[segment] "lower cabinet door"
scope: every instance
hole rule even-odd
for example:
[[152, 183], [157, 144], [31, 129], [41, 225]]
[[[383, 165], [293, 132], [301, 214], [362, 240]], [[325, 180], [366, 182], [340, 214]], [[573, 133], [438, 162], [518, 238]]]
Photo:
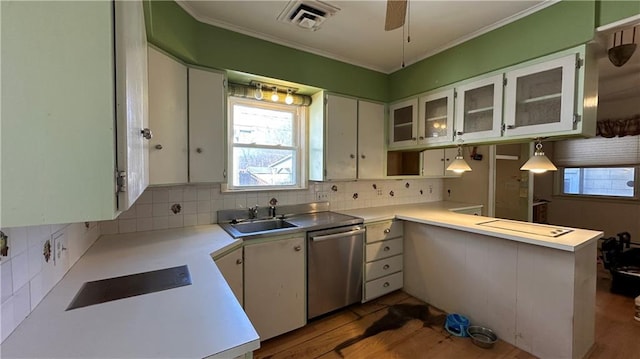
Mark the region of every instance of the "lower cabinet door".
[[240, 247], [216, 259], [215, 262], [237, 299], [241, 306], [243, 305], [243, 249]]
[[371, 281], [367, 282], [365, 285], [365, 302], [375, 298], [391, 292], [395, 290], [399, 289], [403, 287], [403, 272], [399, 272], [394, 274]]
[[246, 245], [244, 249], [245, 296], [244, 301], [245, 311], [259, 335], [261, 341], [271, 338], [306, 325], [305, 258], [305, 237], [295, 237], [289, 239], [275, 240], [254, 244]]

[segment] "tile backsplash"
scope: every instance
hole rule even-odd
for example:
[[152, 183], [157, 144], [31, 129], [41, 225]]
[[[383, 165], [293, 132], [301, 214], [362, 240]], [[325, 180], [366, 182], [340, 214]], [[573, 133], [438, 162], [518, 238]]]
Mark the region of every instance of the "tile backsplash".
[[[331, 210], [345, 210], [359, 208], [438, 201], [442, 201], [442, 179], [413, 179], [409, 180], [379, 180], [336, 182], [310, 182], [307, 190], [248, 192], [221, 192], [219, 184], [205, 185], [188, 185], [153, 187], [148, 188], [130, 209], [119, 216], [116, 220], [100, 222], [100, 234], [111, 234], [184, 227], [196, 225], [217, 223], [217, 210], [247, 208], [255, 205], [268, 207], [270, 198], [276, 198], [279, 206], [329, 200]], [[324, 196], [328, 199], [317, 199]]]
[[[1, 294], [1, 312], [0, 335], [3, 342], [21, 322], [29, 315], [52, 288], [58, 283], [71, 267], [99, 237], [99, 228], [96, 221], [87, 224], [83, 223], [6, 228], [1, 230], [8, 236], [9, 251], [8, 256], [0, 258]], [[47, 261], [44, 255], [44, 246], [48, 239], [51, 245], [51, 255]], [[54, 243], [59, 243], [60, 250], [56, 251]]]

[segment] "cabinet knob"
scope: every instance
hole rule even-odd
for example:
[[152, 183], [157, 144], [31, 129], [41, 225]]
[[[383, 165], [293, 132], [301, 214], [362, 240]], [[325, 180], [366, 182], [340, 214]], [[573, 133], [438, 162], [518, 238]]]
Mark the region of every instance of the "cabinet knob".
[[389, 251], [390, 249], [390, 247], [389, 246], [385, 246], [383, 249], [383, 251]]
[[388, 270], [390, 267], [388, 264], [383, 266], [383, 270]]
[[243, 263], [242, 259], [237, 259], [236, 262], [237, 265], [239, 265]]
[[448, 162], [451, 160], [448, 158], [447, 158], [444, 160]]
[[384, 288], [389, 287], [390, 283], [389, 285], [389, 282], [385, 282], [383, 285], [383, 287], [386, 287]]
[[302, 249], [300, 245], [298, 245], [294, 247], [294, 250], [298, 252], [302, 250], [300, 249]]
[[350, 158], [353, 159], [355, 158], [355, 155], [354, 154], [350, 154]]
[[385, 228], [383, 232], [386, 234], [390, 233], [390, 228]]
[[514, 129], [517, 127], [514, 125], [507, 125], [506, 128], [509, 129]]
[[153, 135], [151, 130], [149, 128], [145, 128], [141, 130], [142, 137], [148, 140], [152, 139]]
[[425, 138], [422, 136], [419, 137], [420, 140], [424, 140]]
[[156, 144], [158, 145], [155, 145], [155, 147], [158, 151], [159, 150], [163, 149], [163, 146], [160, 144]]
[[362, 159], [365, 159], [366, 157], [363, 153], [361, 156]]
[[202, 148], [197, 148], [196, 151], [198, 153], [202, 153], [203, 152]]
[[416, 137], [412, 137], [411, 140], [414, 141], [416, 140]]

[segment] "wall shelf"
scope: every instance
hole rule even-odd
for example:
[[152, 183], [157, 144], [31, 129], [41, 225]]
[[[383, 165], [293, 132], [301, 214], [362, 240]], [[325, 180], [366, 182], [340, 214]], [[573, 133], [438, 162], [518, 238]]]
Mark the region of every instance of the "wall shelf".
[[557, 99], [561, 99], [562, 93], [556, 93], [554, 94], [546, 95], [533, 98], [524, 100], [520, 103], [524, 104], [527, 104], [541, 102]]
[[469, 114], [473, 114], [485, 112], [491, 111], [493, 110], [493, 106], [488, 107], [482, 108], [481, 108], [470, 110], [465, 113]]

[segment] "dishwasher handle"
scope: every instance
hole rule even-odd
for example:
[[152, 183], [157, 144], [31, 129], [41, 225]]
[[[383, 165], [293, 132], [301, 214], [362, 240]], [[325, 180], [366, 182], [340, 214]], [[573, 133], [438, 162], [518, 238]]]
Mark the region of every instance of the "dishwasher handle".
[[351, 231], [335, 233], [335, 234], [324, 235], [312, 237], [311, 236], [311, 241], [316, 242], [328, 240], [350, 236], [365, 233], [365, 229], [357, 229]]

